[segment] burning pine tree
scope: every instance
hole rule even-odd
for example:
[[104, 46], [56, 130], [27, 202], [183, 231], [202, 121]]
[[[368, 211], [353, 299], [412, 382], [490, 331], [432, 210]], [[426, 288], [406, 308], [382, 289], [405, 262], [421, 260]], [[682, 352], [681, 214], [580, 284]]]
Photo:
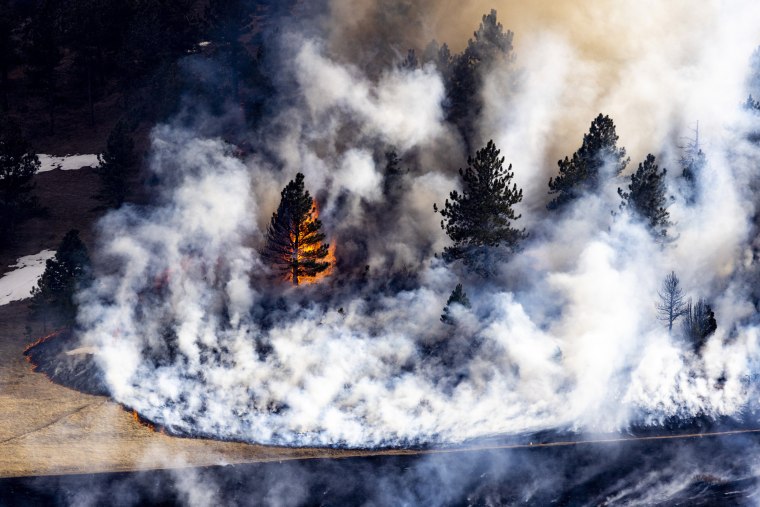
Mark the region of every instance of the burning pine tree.
[[261, 255], [276, 269], [291, 279], [294, 285], [299, 285], [299, 279], [315, 277], [329, 268], [330, 262], [326, 260], [329, 254], [329, 245], [324, 243], [325, 236], [321, 231], [321, 222], [317, 217], [317, 210], [309, 193], [304, 187], [304, 174], [297, 173], [295, 180], [291, 180], [281, 193], [281, 201], [277, 210], [273, 215], [267, 233], [267, 242]]

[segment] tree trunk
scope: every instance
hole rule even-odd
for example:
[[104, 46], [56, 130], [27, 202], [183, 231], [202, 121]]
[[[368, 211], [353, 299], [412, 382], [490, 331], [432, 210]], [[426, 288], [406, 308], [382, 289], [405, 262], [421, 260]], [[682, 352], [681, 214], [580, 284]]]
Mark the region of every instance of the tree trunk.
[[93, 127], [95, 126], [95, 122], [94, 105], [93, 99], [92, 80], [92, 59], [88, 59], [87, 74], [88, 99], [89, 113], [89, 118], [90, 126]]
[[298, 286], [299, 283], [298, 278], [298, 257], [299, 243], [298, 232], [295, 236], [294, 247], [294, 258], [292, 270], [292, 281], [295, 286]]

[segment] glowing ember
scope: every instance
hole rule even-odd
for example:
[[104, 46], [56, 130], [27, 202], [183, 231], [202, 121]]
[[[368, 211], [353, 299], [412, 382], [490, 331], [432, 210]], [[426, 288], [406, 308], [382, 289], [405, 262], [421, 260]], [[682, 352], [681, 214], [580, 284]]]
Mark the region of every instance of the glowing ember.
[[[335, 260], [335, 247], [333, 241], [328, 245], [323, 244], [317, 237], [319, 226], [319, 209], [315, 201], [311, 211], [303, 215], [303, 219], [298, 222], [289, 233], [289, 244], [287, 248], [289, 255], [284, 256], [284, 262], [288, 267], [284, 277], [285, 280], [293, 281], [295, 285], [302, 284], [313, 284], [323, 279], [331, 274]], [[327, 268], [315, 270], [311, 267], [315, 262], [319, 264], [327, 264]], [[323, 252], [327, 246], [327, 254]]]
[[[328, 263], [327, 269], [317, 273], [313, 276], [303, 275], [298, 275], [298, 284], [312, 284], [320, 281], [328, 276], [332, 273], [335, 261], [335, 244], [332, 239], [329, 243], [327, 256], [318, 260]], [[312, 243], [304, 245], [296, 249], [297, 254], [296, 259], [299, 264], [304, 261], [314, 260], [314, 254], [323, 246], [319, 243]], [[300, 226], [301, 236], [308, 234], [310, 225], [319, 219], [319, 209], [315, 200], [314, 205], [311, 212]], [[298, 244], [292, 234], [291, 239], [294, 245]], [[292, 275], [286, 278], [291, 279]]]

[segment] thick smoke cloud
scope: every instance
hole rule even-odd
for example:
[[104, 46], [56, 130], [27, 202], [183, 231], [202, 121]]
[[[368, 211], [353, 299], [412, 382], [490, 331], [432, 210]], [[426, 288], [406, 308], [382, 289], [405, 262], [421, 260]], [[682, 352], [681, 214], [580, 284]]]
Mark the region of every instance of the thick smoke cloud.
[[[740, 107], [760, 9], [748, 2], [696, 6], [682, 1], [659, 6], [630, 2], [568, 2], [552, 12], [541, 2], [501, 9], [500, 21], [517, 32], [517, 62], [490, 69], [481, 92], [486, 111], [478, 123], [482, 139], [495, 138], [526, 194], [521, 222], [532, 233], [523, 250], [486, 282], [434, 257], [448, 243], [431, 208], [459, 184], [452, 169], [464, 163], [463, 144], [444, 119], [444, 84], [433, 67], [403, 71], [394, 65], [368, 70], [363, 54], [374, 36], [363, 28], [377, 4], [333, 2], [325, 41], [287, 33], [283, 45], [295, 89], [258, 137], [261, 150], [241, 161], [221, 139], [200, 136], [193, 128], [165, 125], [154, 128], [152, 169], [162, 184], [162, 201], [149, 208], [126, 207], [108, 215], [100, 224], [99, 276], [93, 288], [81, 294], [81, 340], [95, 348], [114, 399], [173, 431], [274, 444], [367, 447], [391, 445], [459, 442], [484, 436], [561, 428], [611, 432], [635, 424], [660, 424], [670, 417], [743, 416], [757, 409], [758, 330], [749, 279], [757, 268], [750, 260], [755, 200], [748, 190], [756, 182], [760, 151], [748, 138], [758, 121]], [[668, 169], [675, 243], [662, 245], [635, 218], [620, 210], [616, 189], [628, 185], [625, 177], [610, 180], [599, 194], [582, 197], [563, 215], [546, 215], [546, 184], [558, 157], [577, 148], [590, 121], [600, 110], [612, 115], [636, 165], [651, 150]], [[335, 274], [319, 284], [295, 288], [271, 282], [257, 252], [281, 188], [299, 171], [303, 171], [339, 260]], [[654, 304], [662, 277], [676, 269], [688, 294], [712, 300], [719, 328], [700, 356], [657, 321]], [[420, 37], [460, 34], [449, 19], [463, 19], [449, 3], [421, 3], [385, 12], [399, 27], [423, 26]], [[697, 119], [709, 163], [699, 176], [697, 203], [685, 201], [679, 189], [678, 144]], [[461, 280], [473, 304], [471, 309], [453, 308], [457, 327], [442, 325], [438, 318], [452, 288]], [[394, 146], [409, 169], [393, 182], [385, 172], [383, 154]], [[388, 41], [387, 60], [405, 47]], [[489, 10], [478, 2], [468, 9]]]

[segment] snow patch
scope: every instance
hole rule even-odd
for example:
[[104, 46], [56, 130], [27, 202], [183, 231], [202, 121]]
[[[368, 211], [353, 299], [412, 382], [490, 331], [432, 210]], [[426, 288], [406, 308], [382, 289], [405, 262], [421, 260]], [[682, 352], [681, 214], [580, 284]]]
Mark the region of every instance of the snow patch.
[[39, 160], [41, 165], [38, 173], [50, 171], [57, 169], [64, 170], [76, 170], [85, 167], [95, 167], [99, 166], [98, 154], [80, 154], [61, 156], [57, 156], [45, 154], [36, 154]]
[[0, 280], [0, 305], [4, 305], [13, 301], [22, 300], [30, 297], [33, 289], [44, 272], [46, 265], [46, 261], [54, 256], [56, 252], [53, 250], [44, 250], [36, 254], [22, 257], [17, 260], [16, 264], [8, 266], [15, 269], [5, 274]]

